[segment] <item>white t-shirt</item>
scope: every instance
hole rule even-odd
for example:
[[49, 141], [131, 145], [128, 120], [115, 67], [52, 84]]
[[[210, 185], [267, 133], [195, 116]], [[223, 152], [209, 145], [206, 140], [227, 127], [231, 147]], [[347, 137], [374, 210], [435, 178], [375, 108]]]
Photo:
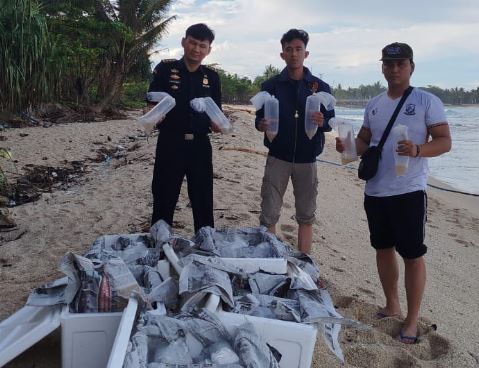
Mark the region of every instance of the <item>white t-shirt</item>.
[[[403, 194], [426, 189], [428, 172], [427, 159], [421, 157], [415, 158], [409, 157], [408, 171], [402, 176], [396, 176], [394, 156], [393, 152], [396, 144], [390, 133], [383, 147], [382, 154], [377, 173], [373, 178], [367, 181], [365, 188], [366, 195], [382, 197]], [[447, 123], [443, 105], [439, 98], [428, 92], [414, 88], [402, 107], [394, 123], [393, 128], [399, 124], [407, 126], [408, 139], [417, 144], [427, 143], [428, 135], [427, 128]], [[370, 100], [366, 107], [363, 126], [369, 129], [372, 134], [370, 146], [378, 145], [384, 131], [401, 97], [392, 99], [384, 92]]]

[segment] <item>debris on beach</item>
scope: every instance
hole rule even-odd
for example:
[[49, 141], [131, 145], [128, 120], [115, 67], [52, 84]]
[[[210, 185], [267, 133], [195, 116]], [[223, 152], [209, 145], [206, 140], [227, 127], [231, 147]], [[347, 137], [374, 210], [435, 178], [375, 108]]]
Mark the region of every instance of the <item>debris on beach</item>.
[[14, 183], [10, 182], [0, 188], [0, 207], [12, 207], [35, 201], [39, 199], [42, 193], [46, 192], [50, 192], [54, 189], [59, 189], [66, 190], [74, 184], [78, 182], [85, 173], [85, 161], [71, 161], [64, 167], [54, 167], [42, 165], [35, 165], [27, 164], [23, 169], [25, 173], [17, 178]]
[[11, 216], [10, 212], [5, 208], [0, 208], [0, 231], [1, 231], [5, 229], [10, 229], [16, 227], [16, 223], [15, 222]]

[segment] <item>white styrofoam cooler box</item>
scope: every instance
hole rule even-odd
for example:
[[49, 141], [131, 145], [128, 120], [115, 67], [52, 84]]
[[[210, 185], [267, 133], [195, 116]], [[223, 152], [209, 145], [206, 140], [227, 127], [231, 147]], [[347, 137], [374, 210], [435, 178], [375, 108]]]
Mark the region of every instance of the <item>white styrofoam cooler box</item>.
[[[52, 332], [61, 325], [61, 336], [62, 368], [105, 368], [110, 357], [113, 345], [119, 331], [120, 323], [126, 316], [128, 320], [134, 319], [137, 307], [137, 301], [132, 296], [129, 300], [128, 305], [123, 312], [107, 313], [69, 313], [68, 307], [54, 306], [37, 307], [29, 306], [24, 307], [5, 320], [0, 323], [0, 368]], [[129, 321], [128, 331], [122, 330], [122, 338], [128, 341], [133, 323]], [[112, 365], [111, 368], [121, 367], [121, 365]]]
[[252, 323], [259, 335], [263, 337], [267, 343], [279, 351], [282, 355], [280, 363], [280, 368], [310, 368], [316, 340], [317, 332], [317, 328], [313, 325], [264, 318], [233, 313], [222, 311], [219, 302], [219, 297], [216, 295], [210, 295], [205, 305], [206, 309], [215, 312], [230, 333], [233, 333], [235, 328], [248, 321]]
[[60, 318], [61, 322], [62, 356], [62, 368], [103, 368], [106, 366], [122, 315], [122, 312], [106, 313], [70, 313], [65, 306]]

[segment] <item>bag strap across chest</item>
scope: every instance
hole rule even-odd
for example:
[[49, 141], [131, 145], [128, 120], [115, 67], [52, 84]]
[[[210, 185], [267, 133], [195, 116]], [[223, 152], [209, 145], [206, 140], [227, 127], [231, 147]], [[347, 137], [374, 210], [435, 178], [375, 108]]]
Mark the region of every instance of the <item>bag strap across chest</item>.
[[401, 109], [405, 101], [412, 91], [414, 87], [410, 86], [405, 90], [405, 91], [402, 96], [401, 99], [398, 104], [392, 115], [377, 147], [381, 150], [390, 132], [399, 112]]

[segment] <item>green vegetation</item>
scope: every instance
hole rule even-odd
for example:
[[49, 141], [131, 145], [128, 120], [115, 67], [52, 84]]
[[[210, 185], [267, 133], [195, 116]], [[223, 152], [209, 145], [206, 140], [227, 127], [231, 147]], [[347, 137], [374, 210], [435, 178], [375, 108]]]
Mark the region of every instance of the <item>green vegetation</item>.
[[[70, 105], [85, 105], [94, 111], [100, 112], [115, 106], [138, 107], [144, 105], [144, 95], [151, 77], [150, 57], [154, 47], [162, 38], [176, 17], [167, 14], [174, 0], [0, 0], [0, 112], [22, 113], [34, 110], [47, 102], [58, 102]], [[278, 68], [267, 64], [263, 73], [252, 80], [229, 72], [216, 65], [222, 82], [223, 98], [225, 103], [248, 103], [250, 97], [259, 91], [262, 82], [280, 72]], [[339, 85], [332, 90], [338, 101], [366, 101], [386, 88], [379, 82], [346, 89]], [[433, 86], [423, 87], [438, 96], [444, 103], [455, 104], [479, 103], [479, 88], [468, 92], [462, 88], [444, 89]]]
[[222, 98], [225, 103], [230, 103], [245, 104], [249, 103], [249, 99], [255, 94], [260, 91], [261, 83], [275, 75], [280, 73], [281, 70], [271, 65], [266, 66], [265, 70], [261, 76], [257, 76], [253, 81], [246, 77], [241, 77], [236, 74], [231, 74], [221, 69], [216, 65], [212, 65], [219, 73], [222, 86]]
[[149, 57], [153, 47], [161, 38], [175, 17], [166, 15], [172, 0], [123, 0], [115, 2], [103, 0], [0, 0], [0, 72], [4, 78], [0, 78], [0, 109], [15, 112], [20, 112], [44, 102], [59, 101], [90, 105], [96, 112], [121, 103], [124, 84], [144, 81], [146, 77], [143, 72], [147, 66], [149, 76]]
[[145, 91], [148, 91], [149, 81], [148, 83], [149, 76], [141, 81], [135, 81], [127, 82], [123, 84], [123, 91], [121, 97], [120, 103], [124, 106], [130, 108], [141, 108], [145, 106]]
[[49, 56], [51, 52], [51, 47], [45, 15], [41, 13], [41, 7], [35, 2], [28, 0], [0, 0], [0, 110], [7, 110], [15, 112], [24, 110], [40, 102], [44, 101], [50, 96], [52, 81], [51, 66]]
[[[2, 195], [6, 192], [7, 188], [7, 178], [4, 171], [0, 165], [0, 195]], [[13, 161], [11, 154], [7, 149], [0, 147], [0, 158], [8, 159]]]
[[[441, 99], [443, 103], [448, 104], [460, 105], [465, 104], [479, 104], [479, 87], [470, 91], [465, 91], [464, 88], [460, 88], [442, 89], [436, 86], [427, 85], [429, 86], [419, 88], [434, 94]], [[386, 87], [384, 86], [379, 81], [371, 85], [361, 85], [356, 88], [343, 89], [340, 84], [335, 88], [333, 88], [333, 95], [340, 101], [365, 101], [378, 94], [386, 90]]]

